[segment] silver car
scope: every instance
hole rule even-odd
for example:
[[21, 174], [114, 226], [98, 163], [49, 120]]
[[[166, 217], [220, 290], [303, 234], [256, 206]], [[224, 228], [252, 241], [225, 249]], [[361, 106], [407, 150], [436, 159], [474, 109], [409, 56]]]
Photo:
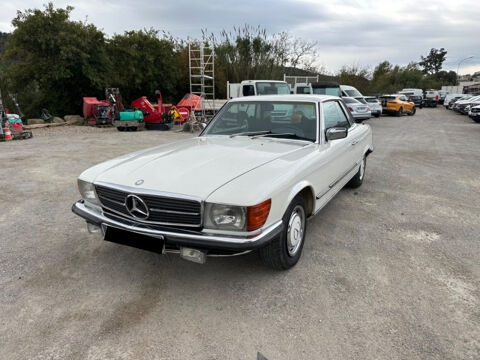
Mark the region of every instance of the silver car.
[[381, 115], [382, 111], [382, 106], [380, 101], [375, 97], [371, 96], [372, 97], [364, 97], [365, 100], [370, 108], [372, 116], [378, 117]]
[[344, 97], [342, 98], [346, 105], [348, 109], [351, 113], [355, 120], [362, 121], [370, 118], [372, 114], [369, 106], [365, 104], [364, 104], [352, 97]]

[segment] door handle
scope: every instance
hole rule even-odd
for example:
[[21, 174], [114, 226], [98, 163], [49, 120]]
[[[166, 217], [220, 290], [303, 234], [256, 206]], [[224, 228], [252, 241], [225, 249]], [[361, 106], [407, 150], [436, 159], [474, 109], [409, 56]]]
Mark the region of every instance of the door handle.
[[354, 140], [353, 140], [351, 144], [352, 146], [356, 145], [359, 141], [360, 140], [356, 139]]

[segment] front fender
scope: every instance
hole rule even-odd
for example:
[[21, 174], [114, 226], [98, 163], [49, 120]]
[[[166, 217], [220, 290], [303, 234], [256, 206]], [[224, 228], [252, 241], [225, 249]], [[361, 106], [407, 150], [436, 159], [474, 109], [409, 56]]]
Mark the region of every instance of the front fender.
[[307, 180], [303, 180], [295, 185], [291, 190], [286, 200], [283, 212], [284, 214], [285, 212], [292, 201], [297, 195], [303, 191], [306, 191], [305, 196], [305, 201], [307, 205], [307, 212], [312, 212], [315, 207], [315, 193], [313, 185]]

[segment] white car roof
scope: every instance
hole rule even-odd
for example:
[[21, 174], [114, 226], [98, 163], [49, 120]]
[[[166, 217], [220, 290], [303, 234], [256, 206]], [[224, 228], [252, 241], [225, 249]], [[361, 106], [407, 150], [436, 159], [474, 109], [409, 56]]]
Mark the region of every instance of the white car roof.
[[242, 83], [255, 83], [260, 82], [277, 83], [286, 83], [285, 81], [279, 80], [243, 80]]
[[234, 98], [228, 102], [273, 102], [277, 101], [306, 102], [320, 102], [331, 99], [340, 99], [339, 97], [327, 95], [319, 95], [315, 94], [311, 95], [269, 95], [251, 96]]
[[356, 90], [358, 91], [355, 87], [348, 85], [340, 85], [340, 88], [344, 90]]

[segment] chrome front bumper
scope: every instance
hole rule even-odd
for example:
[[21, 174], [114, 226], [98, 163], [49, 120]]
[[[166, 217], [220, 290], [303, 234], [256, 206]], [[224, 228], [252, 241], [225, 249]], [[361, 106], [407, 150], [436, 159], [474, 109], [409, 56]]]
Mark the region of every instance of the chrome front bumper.
[[102, 227], [106, 226], [163, 240], [167, 244], [181, 246], [185, 246], [210, 250], [244, 251], [256, 249], [263, 246], [276, 237], [283, 231], [283, 223], [281, 220], [267, 227], [257, 234], [249, 237], [244, 237], [215, 234], [211, 234], [201, 231], [193, 231], [170, 228], [151, 227], [125, 220], [125, 222], [114, 220], [86, 206], [82, 199], [72, 206], [72, 212], [83, 218], [89, 223]]

